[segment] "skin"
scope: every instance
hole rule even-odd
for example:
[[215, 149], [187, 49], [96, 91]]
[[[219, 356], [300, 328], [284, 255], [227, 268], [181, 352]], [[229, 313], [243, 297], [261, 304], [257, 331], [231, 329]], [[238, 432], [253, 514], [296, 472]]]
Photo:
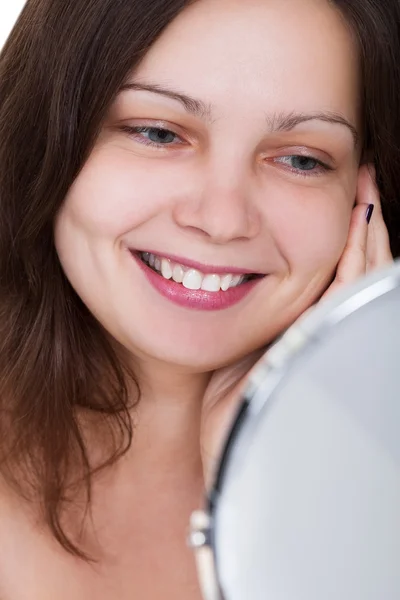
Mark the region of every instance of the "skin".
[[[338, 12], [322, 0], [309, 0], [299, 3], [253, 0], [245, 4], [235, 0], [205, 1], [190, 6], [172, 23], [127, 81], [177, 90], [206, 104], [205, 114], [191, 115], [178, 101], [150, 91], [126, 89], [119, 94], [111, 108], [94, 151], [68, 195], [56, 223], [55, 240], [62, 266], [75, 289], [107, 331], [130, 353], [146, 402], [142, 401], [140, 418], [146, 422], [150, 404], [160, 397], [161, 437], [167, 422], [180, 440], [181, 421], [175, 424], [176, 402], [187, 420], [186, 430], [192, 431], [212, 371], [242, 360], [272, 340], [323, 294], [331, 282], [348, 241], [350, 221], [366, 236], [365, 206], [378, 201], [372, 178], [360, 167], [361, 139], [356, 144], [352, 129], [357, 131], [360, 111], [359, 98], [358, 58], [351, 35]], [[184, 309], [165, 300], [150, 286], [126, 248], [173, 254], [205, 263], [237, 267], [268, 274], [241, 303], [227, 310], [213, 312]], [[126, 132], [126, 127], [169, 128], [172, 141], [156, 147], [147, 145], [149, 133]], [[350, 126], [314, 118], [282, 132], [277, 125], [295, 114], [312, 116], [320, 114], [338, 116]], [[365, 273], [365, 267], [351, 267], [353, 259], [344, 256], [345, 270], [339, 269], [340, 282]], [[293, 155], [309, 157], [307, 171], [294, 168]], [[384, 230], [381, 243], [385, 260], [388, 253]], [[157, 419], [151, 411], [151, 427]], [[355, 203], [363, 205], [353, 213]]]
[[[59, 216], [56, 231], [56, 245], [64, 270], [78, 293], [108, 331], [134, 356], [139, 367], [155, 380], [154, 371], [167, 365], [169, 372], [200, 373], [232, 363], [267, 342], [311, 304], [328, 285], [345, 245], [356, 190], [359, 156], [347, 127], [312, 120], [286, 133], [271, 133], [271, 122], [281, 114], [326, 112], [339, 113], [357, 127], [358, 101], [357, 55], [353, 51], [352, 41], [334, 13], [318, 1], [308, 3], [315, 14], [301, 29], [298, 24], [305, 6], [294, 8], [287, 2], [277, 11], [277, 2], [251, 2], [240, 9], [240, 2], [197, 3], [180, 16], [150, 51], [132, 79], [176, 89], [213, 106], [211, 119], [193, 117], [177, 102], [149, 92], [125, 91], [114, 103], [94, 152], [74, 185]], [[211, 313], [182, 309], [167, 302], [147, 284], [125, 247], [177, 255], [204, 263], [247, 268], [269, 275], [244, 302], [228, 310]], [[172, 128], [184, 141], [159, 149], [144, 145], [145, 135], [127, 135], [122, 126], [160, 125]], [[282, 157], [302, 152], [336, 167], [331, 172], [292, 173]], [[328, 19], [337, 21], [340, 33], [325, 44], [320, 31], [328, 26]], [[251, 41], [243, 34], [252, 30]], [[309, 36], [309, 45], [304, 46], [304, 36]], [[210, 22], [209, 11], [216, 15]]]
[[[117, 344], [130, 354], [143, 394], [133, 417], [137, 426], [131, 451], [115, 469], [100, 476], [94, 487], [93, 524], [86, 530], [100, 543], [88, 551], [106, 548], [97, 572], [57, 552], [49, 539], [36, 550], [35, 572], [53, 570], [46, 588], [56, 598], [126, 598], [137, 597], [194, 600], [199, 598], [192, 557], [185, 545], [185, 533], [191, 511], [198, 507], [246, 377], [264, 347], [320, 297], [391, 260], [386, 228], [383, 222], [372, 167], [360, 166], [362, 140], [353, 138], [359, 128], [358, 63], [352, 36], [338, 13], [323, 0], [246, 0], [203, 0], [189, 7], [169, 26], [127, 81], [177, 90], [207, 104], [209, 114], [191, 115], [178, 101], [152, 91], [123, 90], [111, 106], [97, 144], [66, 199], [55, 225], [55, 242], [61, 263], [73, 287]], [[238, 267], [268, 274], [240, 304], [217, 312], [187, 310], [170, 303], [150, 286], [128, 252], [127, 247], [177, 255], [204, 263]], [[149, 147], [145, 133], [127, 133], [124, 127], [165, 127], [177, 135], [169, 145]], [[292, 115], [337, 115], [350, 126], [320, 119], [308, 120], [288, 130], [277, 130], [278, 120]], [[299, 169], [293, 155], [310, 156], [306, 174]], [[31, 600], [44, 597], [40, 583], [33, 583]], [[370, 202], [376, 209], [369, 228], [364, 215]], [[70, 574], [71, 588], [66, 593], [56, 586]]]

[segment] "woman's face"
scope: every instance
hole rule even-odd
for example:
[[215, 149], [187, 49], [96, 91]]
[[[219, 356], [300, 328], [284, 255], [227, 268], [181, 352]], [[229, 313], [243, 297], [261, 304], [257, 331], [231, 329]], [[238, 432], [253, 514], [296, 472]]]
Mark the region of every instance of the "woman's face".
[[[135, 73], [126, 81], [137, 86], [122, 90], [113, 103], [93, 152], [70, 191], [56, 222], [56, 245], [63, 268], [75, 290], [104, 327], [137, 357], [166, 361], [198, 372], [227, 364], [269, 342], [317, 299], [330, 281], [345, 245], [357, 184], [359, 153], [355, 131], [358, 127], [359, 105], [358, 56], [350, 33], [336, 10], [324, 0], [200, 0], [182, 12], [152, 47]], [[164, 258], [163, 275], [144, 265], [137, 253], [144, 252]], [[238, 283], [240, 273], [260, 275], [251, 282]]]

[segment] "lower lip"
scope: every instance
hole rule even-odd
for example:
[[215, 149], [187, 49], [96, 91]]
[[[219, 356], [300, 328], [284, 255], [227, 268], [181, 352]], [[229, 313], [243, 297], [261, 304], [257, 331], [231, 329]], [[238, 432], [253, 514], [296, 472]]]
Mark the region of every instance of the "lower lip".
[[154, 271], [147, 265], [135, 254], [131, 254], [147, 278], [150, 284], [163, 296], [172, 302], [183, 307], [200, 310], [207, 310], [212, 311], [225, 309], [237, 304], [241, 301], [248, 295], [261, 279], [255, 279], [224, 291], [214, 292], [209, 292], [201, 290], [191, 290], [187, 289], [181, 284], [166, 279]]

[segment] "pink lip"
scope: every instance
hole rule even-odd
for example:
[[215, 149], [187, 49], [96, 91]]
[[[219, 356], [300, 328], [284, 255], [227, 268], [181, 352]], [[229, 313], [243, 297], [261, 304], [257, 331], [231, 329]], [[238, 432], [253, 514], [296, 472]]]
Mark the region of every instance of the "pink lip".
[[[145, 250], [145, 252], [168, 259], [173, 262], [178, 263], [184, 266], [195, 269], [204, 274], [254, 274], [265, 275], [263, 273], [243, 268], [224, 266], [217, 266], [208, 264], [204, 264], [174, 255], [163, 254], [150, 250]], [[136, 250], [130, 250], [133, 255], [136, 252], [143, 252]]]
[[190, 290], [172, 280], [167, 280], [147, 266], [134, 252], [130, 253], [145, 275], [150, 284], [163, 296], [172, 302], [183, 307], [200, 310], [220, 310], [228, 308], [238, 303], [248, 295], [261, 279], [255, 279], [224, 291], [214, 292], [209, 292], [201, 290]]

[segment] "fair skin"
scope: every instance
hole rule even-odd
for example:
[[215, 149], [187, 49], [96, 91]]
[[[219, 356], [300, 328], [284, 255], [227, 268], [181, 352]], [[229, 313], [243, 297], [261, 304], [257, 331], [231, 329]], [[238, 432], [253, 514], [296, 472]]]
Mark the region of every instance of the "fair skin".
[[[371, 168], [360, 167], [359, 111], [357, 54], [350, 34], [339, 15], [323, 0], [303, 0], [294, 3], [280, 0], [202, 0], [182, 12], [157, 41], [129, 80], [146, 88], [122, 90], [111, 107], [94, 150], [71, 189], [55, 224], [55, 242], [62, 266], [73, 287], [107, 331], [130, 356], [142, 393], [140, 404], [132, 415], [136, 426], [131, 451], [112, 471], [104, 472], [94, 483], [93, 523], [87, 526], [85, 542], [100, 561], [96, 568], [65, 555], [46, 534], [39, 539], [19, 518], [21, 539], [4, 526], [0, 534], [18, 547], [18, 564], [24, 564], [26, 581], [20, 589], [9, 552], [4, 551], [4, 599], [38, 600], [95, 597], [99, 600], [146, 598], [154, 600], [196, 600], [200, 598], [191, 554], [184, 543], [190, 512], [200, 506], [205, 481], [210, 482], [215, 461], [240, 396], [241, 385], [264, 347], [323, 295], [392, 260]], [[128, 249], [173, 255], [199, 263], [265, 274], [239, 303], [221, 310], [203, 310], [175, 305], [151, 285]], [[185, 110], [182, 102], [148, 88], [154, 85], [184, 94], [206, 105], [203, 113]], [[169, 129], [173, 134], [152, 147], [144, 142], [158, 137], [154, 130], [128, 132], [125, 126]], [[369, 227], [364, 214], [370, 202], [376, 207]], [[8, 507], [11, 524], [17, 509]]]

